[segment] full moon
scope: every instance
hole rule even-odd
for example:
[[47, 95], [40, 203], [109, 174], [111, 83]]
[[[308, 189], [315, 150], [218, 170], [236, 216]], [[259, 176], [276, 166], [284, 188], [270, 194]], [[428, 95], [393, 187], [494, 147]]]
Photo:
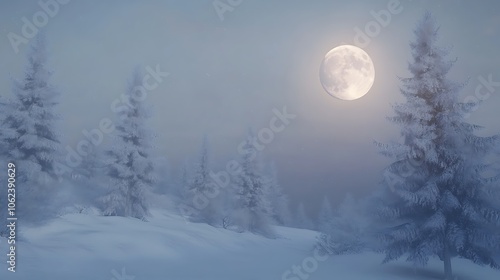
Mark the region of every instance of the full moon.
[[333, 49], [326, 54], [320, 69], [320, 80], [323, 87], [328, 94], [337, 98], [344, 100], [355, 100], [365, 95], [369, 91], [373, 84], [375, 75], [374, 65], [368, 54], [363, 50], [355, 46], [349, 45], [341, 45]]

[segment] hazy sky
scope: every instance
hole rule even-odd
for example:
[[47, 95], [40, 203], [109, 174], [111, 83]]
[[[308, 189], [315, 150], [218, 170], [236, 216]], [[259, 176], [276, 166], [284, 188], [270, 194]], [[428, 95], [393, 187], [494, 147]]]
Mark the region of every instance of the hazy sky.
[[[401, 13], [392, 15], [390, 22], [363, 47], [370, 55], [375, 65], [376, 76], [373, 88], [365, 97], [354, 101], [340, 101], [326, 94], [320, 84], [318, 74], [322, 59], [329, 50], [339, 45], [355, 43], [355, 28], [363, 29], [374, 17], [371, 12], [387, 10], [389, 0], [376, 1], [288, 0], [245, 0], [220, 16], [215, 9], [213, 0], [129, 1], [93, 1], [73, 0], [63, 5], [42, 29], [46, 35], [54, 83], [61, 93], [59, 113], [63, 116], [64, 144], [73, 146], [84, 137], [80, 131], [96, 128], [102, 118], [114, 118], [109, 105], [124, 92], [134, 67], [158, 67], [171, 74], [144, 101], [153, 106], [152, 126], [159, 134], [156, 145], [169, 161], [174, 173], [185, 158], [196, 156], [204, 133], [208, 135], [215, 172], [220, 170], [227, 161], [238, 156], [237, 146], [243, 140], [248, 127], [256, 131], [268, 127], [275, 108], [279, 110], [286, 106], [289, 113], [298, 116], [265, 147], [264, 156], [276, 163], [280, 181], [295, 201], [304, 201], [312, 212], [325, 194], [337, 203], [348, 191], [359, 196], [374, 189], [382, 178], [381, 171], [390, 161], [377, 154], [373, 141], [398, 140], [397, 127], [386, 121], [385, 117], [392, 115], [391, 104], [401, 100], [397, 76], [407, 76], [407, 63], [410, 59], [408, 41], [413, 38], [413, 28], [426, 9], [431, 11], [440, 25], [440, 43], [444, 46], [453, 46], [452, 57], [459, 57], [449, 76], [458, 81], [470, 81], [461, 93], [463, 97], [474, 94], [474, 90], [480, 83], [478, 76], [500, 81], [500, 55], [500, 1], [400, 1]], [[1, 1], [0, 6], [0, 91], [2, 96], [9, 96], [12, 79], [21, 78], [26, 61], [26, 44], [21, 44], [17, 55], [7, 37], [10, 31], [22, 36], [23, 16], [33, 23], [33, 15], [42, 10], [37, 1]], [[500, 133], [498, 87], [488, 100], [480, 106], [470, 120], [486, 127], [482, 134]], [[235, 1], [220, 0], [221, 3], [239, 3]]]

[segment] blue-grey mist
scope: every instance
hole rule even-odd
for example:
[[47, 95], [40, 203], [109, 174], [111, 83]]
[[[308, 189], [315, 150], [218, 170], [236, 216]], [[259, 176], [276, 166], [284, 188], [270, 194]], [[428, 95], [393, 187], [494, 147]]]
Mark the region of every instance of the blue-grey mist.
[[[73, 0], [61, 6], [59, 12], [42, 28], [48, 43], [50, 68], [54, 71], [52, 80], [61, 93], [60, 110], [64, 144], [73, 146], [83, 138], [81, 130], [97, 128], [100, 118], [114, 118], [109, 105], [123, 93], [135, 65], [156, 67], [171, 74], [144, 101], [153, 106], [151, 125], [159, 135], [156, 142], [160, 154], [167, 157], [174, 175], [185, 160], [196, 156], [204, 134], [208, 135], [215, 172], [220, 170], [227, 161], [238, 156], [237, 146], [243, 139], [249, 126], [255, 131], [268, 126], [273, 114], [273, 108], [282, 109], [285, 105], [290, 113], [298, 115], [263, 151], [264, 157], [275, 162], [281, 184], [292, 198], [293, 204], [303, 201], [313, 216], [322, 197], [327, 196], [336, 204], [348, 192], [361, 196], [375, 190], [382, 179], [382, 170], [390, 161], [377, 153], [372, 141], [398, 141], [398, 129], [384, 118], [392, 114], [391, 105], [401, 100], [398, 77], [406, 77], [410, 53], [408, 43], [412, 38], [414, 25], [426, 10], [431, 11], [440, 23], [441, 45], [452, 47], [451, 56], [459, 58], [449, 76], [458, 81], [469, 82], [460, 94], [464, 97], [474, 94], [480, 76], [492, 75], [494, 81], [500, 81], [500, 58], [498, 51], [500, 44], [500, 1], [400, 1], [401, 12], [392, 16], [388, 25], [382, 27], [364, 48], [371, 56], [375, 64], [376, 76], [374, 86], [365, 97], [354, 101], [340, 101], [326, 94], [319, 83], [318, 70], [323, 57], [334, 46], [355, 43], [356, 28], [363, 30], [374, 17], [371, 13], [386, 9], [390, 0], [343, 1], [321, 0], [246, 0], [219, 16], [212, 0], [81, 1]], [[30, 19], [40, 8], [36, 1], [0, 1], [0, 94], [4, 97], [10, 94], [12, 79], [22, 79], [28, 45], [22, 43], [16, 55], [8, 38], [10, 31], [20, 35], [24, 17]], [[469, 120], [485, 126], [483, 133], [487, 135], [500, 132], [498, 88], [478, 109]]]

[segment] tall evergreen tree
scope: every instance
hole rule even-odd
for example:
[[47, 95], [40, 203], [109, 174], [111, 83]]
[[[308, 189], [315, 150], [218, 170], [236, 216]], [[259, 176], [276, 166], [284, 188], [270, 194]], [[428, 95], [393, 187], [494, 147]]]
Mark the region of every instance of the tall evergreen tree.
[[288, 197], [284, 192], [281, 186], [278, 181], [277, 173], [275, 165], [272, 163], [266, 167], [267, 174], [265, 176], [266, 196], [270, 203], [272, 211], [271, 217], [277, 224], [282, 225], [289, 225], [291, 217], [289, 206], [289, 201]]
[[47, 199], [56, 192], [51, 187], [56, 177], [56, 161], [60, 155], [60, 140], [55, 128], [55, 123], [58, 118], [55, 110], [59, 93], [50, 82], [51, 73], [47, 68], [47, 56], [45, 42], [43, 35], [38, 35], [34, 40], [28, 54], [28, 64], [25, 71], [25, 78], [21, 81], [15, 81], [13, 87], [13, 97], [3, 105], [2, 130], [0, 136], [1, 147], [0, 152], [3, 160], [15, 163], [18, 171], [17, 178], [17, 194], [18, 214], [23, 216], [25, 220], [38, 220], [42, 214], [48, 214], [47, 208], [42, 209], [44, 204], [48, 206]]
[[142, 101], [138, 100], [134, 96], [139, 86], [142, 86], [142, 76], [139, 70], [135, 70], [126, 94], [128, 98], [128, 105], [126, 109], [120, 111], [112, 146], [106, 153], [107, 175], [110, 181], [109, 192], [100, 199], [103, 209], [103, 214], [110, 216], [118, 216], [133, 217], [144, 220], [149, 216], [149, 206], [147, 200], [147, 193], [151, 191], [152, 186], [156, 179], [154, 175], [154, 164], [151, 158], [151, 154], [153, 135], [147, 127], [146, 121], [149, 115]]
[[318, 229], [322, 232], [323, 232], [327, 229], [330, 222], [332, 221], [333, 217], [333, 210], [330, 203], [329, 199], [325, 196], [322, 202], [318, 218]]
[[219, 201], [217, 198], [218, 196], [215, 192], [214, 184], [209, 175], [210, 174], [209, 159], [209, 145], [207, 137], [204, 136], [198, 160], [191, 179], [187, 182], [187, 198], [186, 202], [194, 211], [192, 219], [196, 221], [203, 222], [213, 225], [219, 222], [218, 215]]
[[270, 225], [271, 220], [272, 210], [268, 197], [266, 195], [266, 182], [259, 165], [258, 154], [257, 150], [253, 144], [254, 137], [251, 131], [245, 142], [245, 147], [241, 162], [241, 170], [236, 176], [234, 185], [235, 189], [235, 202], [234, 204], [237, 208], [235, 212], [236, 215], [233, 220], [242, 230], [246, 230], [264, 235], [270, 237], [274, 236], [274, 232]]
[[493, 257], [494, 252], [500, 243], [500, 211], [488, 195], [493, 189], [492, 179], [484, 176], [485, 165], [482, 160], [498, 142], [498, 136], [486, 137], [475, 136], [475, 131], [480, 127], [465, 122], [465, 116], [475, 104], [460, 104], [458, 94], [462, 86], [448, 79], [447, 75], [455, 61], [446, 59], [449, 51], [436, 46], [437, 34], [438, 29], [432, 16], [428, 12], [419, 23], [415, 30], [416, 39], [410, 44], [413, 60], [408, 66], [412, 77], [402, 79], [402, 95], [406, 98], [406, 102], [394, 106], [395, 116], [389, 119], [401, 127], [402, 144], [380, 145], [383, 154], [396, 159], [387, 169], [386, 183], [388, 187], [382, 199], [380, 213], [389, 228], [382, 234], [385, 246], [386, 262], [408, 255], [407, 260], [417, 265], [425, 265], [431, 256], [438, 256], [444, 263], [446, 279], [452, 279], [451, 259], [456, 256], [468, 259], [478, 264], [485, 264], [498, 269], [499, 265]]

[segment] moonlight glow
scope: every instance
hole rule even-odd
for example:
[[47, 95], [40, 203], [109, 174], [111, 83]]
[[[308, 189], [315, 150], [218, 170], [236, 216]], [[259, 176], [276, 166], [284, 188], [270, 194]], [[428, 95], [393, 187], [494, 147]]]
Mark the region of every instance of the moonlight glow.
[[355, 46], [349, 45], [342, 45], [333, 49], [326, 54], [320, 69], [320, 79], [324, 89], [331, 95], [343, 100], [354, 100], [363, 96], [369, 91], [373, 84], [375, 75], [374, 66], [372, 61], [368, 54], [363, 50]]

